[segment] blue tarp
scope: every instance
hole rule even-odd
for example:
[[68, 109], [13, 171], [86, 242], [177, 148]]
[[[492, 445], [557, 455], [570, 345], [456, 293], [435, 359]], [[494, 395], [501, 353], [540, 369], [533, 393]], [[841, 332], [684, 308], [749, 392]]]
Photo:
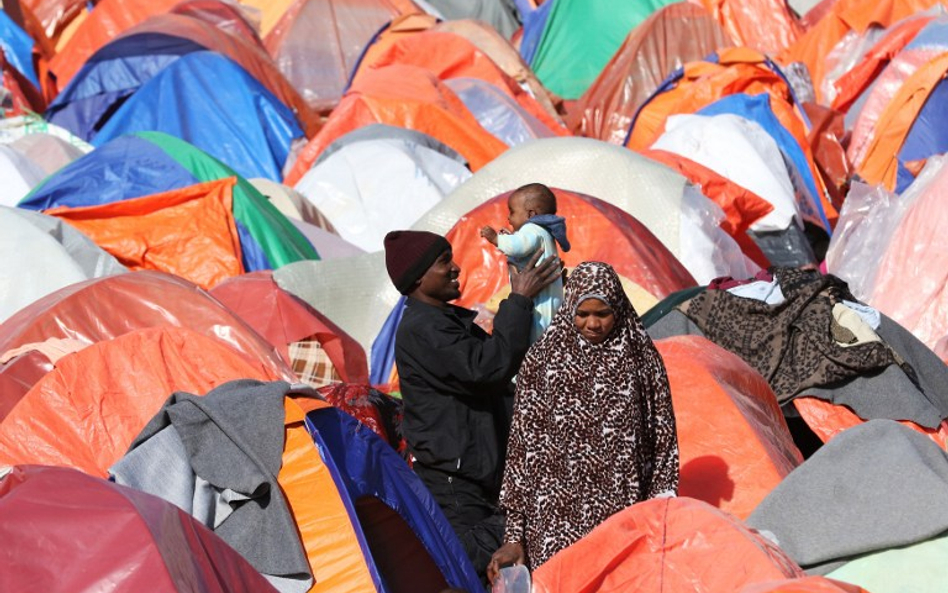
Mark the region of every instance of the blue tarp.
[[[326, 408], [307, 413], [306, 425], [341, 492], [349, 497], [343, 497], [354, 525], [360, 525], [354, 510], [354, 502], [363, 497], [374, 497], [393, 510], [407, 523], [440, 570], [450, 586], [467, 591], [483, 591], [482, 586], [459, 540], [436, 502], [422, 482], [392, 448], [368, 428], [347, 414], [335, 408]], [[359, 534], [361, 544], [379, 591], [388, 590], [375, 567], [363, 536]]]
[[34, 44], [33, 39], [14, 22], [4, 11], [0, 10], [0, 43], [8, 63], [22, 74], [38, 89], [40, 87], [33, 63], [32, 51]]
[[93, 145], [101, 145], [116, 137], [138, 131], [159, 131], [186, 141], [218, 159], [246, 178], [262, 177], [276, 181], [282, 181], [282, 168], [288, 156], [291, 140], [305, 136], [291, 110], [241, 67], [231, 60], [215, 52], [201, 51], [183, 56], [168, 66], [144, 85], [124, 103], [102, 128], [93, 141]]
[[758, 123], [775, 141], [785, 156], [790, 162], [796, 173], [803, 182], [810, 201], [810, 205], [800, 204], [801, 210], [819, 218], [823, 223], [825, 229], [829, 235], [832, 230], [822, 206], [819, 189], [814, 178], [804, 151], [791, 133], [780, 123], [770, 106], [770, 97], [767, 93], [753, 96], [742, 93], [724, 97], [697, 111], [698, 115], [712, 116], [722, 114], [733, 114]]
[[521, 56], [526, 63], [531, 65], [534, 58], [555, 0], [548, 0], [535, 9], [531, 10], [528, 3], [521, 0], [514, 0], [521, 15], [523, 23], [523, 34], [521, 39], [520, 52]]
[[116, 105], [139, 89], [144, 84], [180, 57], [206, 48], [188, 39], [159, 33], [144, 33], [118, 39], [101, 48], [89, 59], [48, 107], [45, 117], [48, 121], [65, 128], [77, 136], [90, 142]]
[[407, 297], [401, 296], [386, 320], [378, 335], [373, 342], [370, 355], [370, 383], [374, 385], [380, 385], [388, 382], [394, 365], [394, 348], [396, 331], [404, 311]]
[[932, 91], [917, 116], [898, 154], [898, 164], [896, 188], [896, 192], [900, 193], [912, 183], [915, 178], [905, 167], [903, 163], [927, 158], [937, 154], [948, 152], [948, 127], [944, 124], [948, 116], [948, 85], [943, 78]]

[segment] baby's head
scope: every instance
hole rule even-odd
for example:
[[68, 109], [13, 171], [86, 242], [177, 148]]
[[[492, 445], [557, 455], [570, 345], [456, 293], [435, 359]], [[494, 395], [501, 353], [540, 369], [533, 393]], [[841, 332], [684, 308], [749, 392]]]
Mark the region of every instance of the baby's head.
[[508, 221], [513, 230], [517, 231], [533, 216], [544, 214], [555, 214], [557, 210], [556, 198], [553, 192], [545, 185], [538, 183], [531, 183], [517, 189], [508, 197], [508, 208], [509, 212]]

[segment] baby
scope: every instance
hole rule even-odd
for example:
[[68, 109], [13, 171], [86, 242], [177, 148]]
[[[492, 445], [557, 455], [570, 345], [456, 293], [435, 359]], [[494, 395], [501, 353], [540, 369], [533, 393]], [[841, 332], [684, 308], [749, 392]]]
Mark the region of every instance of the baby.
[[[480, 232], [481, 236], [497, 247], [508, 259], [508, 264], [520, 269], [527, 263], [536, 249], [542, 246], [543, 254], [541, 260], [557, 256], [557, 242], [565, 253], [571, 249], [566, 236], [565, 218], [556, 215], [556, 197], [548, 187], [539, 183], [532, 183], [519, 188], [510, 195], [508, 201], [508, 221], [513, 230], [500, 229], [499, 233], [489, 226], [483, 227]], [[563, 298], [563, 279], [558, 279], [534, 298], [534, 313], [530, 339], [534, 343], [549, 325]]]

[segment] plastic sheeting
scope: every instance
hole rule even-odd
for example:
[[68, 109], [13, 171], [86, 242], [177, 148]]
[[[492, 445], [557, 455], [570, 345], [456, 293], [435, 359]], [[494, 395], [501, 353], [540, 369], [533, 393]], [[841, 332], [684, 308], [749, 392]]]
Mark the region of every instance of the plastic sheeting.
[[814, 576], [804, 578], [778, 581], [749, 585], [741, 589], [739, 593], [871, 593], [860, 587], [823, 577]]
[[932, 349], [944, 359], [948, 353], [948, 248], [944, 228], [948, 222], [945, 201], [948, 197], [948, 169], [945, 158], [931, 164], [933, 170], [930, 176], [924, 173], [919, 181], [925, 183], [919, 187], [920, 194], [907, 209], [879, 260], [875, 281], [868, 303], [894, 319]]
[[32, 51], [34, 42], [27, 33], [16, 24], [5, 11], [0, 11], [0, 47], [3, 51], [5, 59], [34, 86], [38, 89], [40, 85], [33, 63]]
[[53, 370], [48, 373], [26, 393], [0, 422], [0, 464], [34, 463], [72, 467], [93, 475], [106, 476], [109, 467], [121, 458], [137, 435], [174, 391], [202, 394], [228, 381], [246, 378], [268, 381], [280, 378], [261, 361], [251, 362], [220, 341], [183, 328], [159, 327], [128, 332], [114, 339], [100, 342], [60, 359]]
[[284, 181], [288, 185], [294, 186], [310, 168], [323, 149], [348, 132], [371, 123], [384, 123], [416, 130], [434, 137], [462, 154], [475, 172], [506, 150], [506, 146], [481, 127], [460, 99], [431, 73], [419, 67], [402, 65], [392, 65], [367, 71], [355, 82], [318, 135], [305, 146]]
[[228, 0], [184, 0], [175, 6], [169, 13], [188, 16], [209, 23], [233, 37], [242, 39], [260, 48], [265, 49], [256, 24], [251, 22], [253, 16], [243, 6], [230, 4]]
[[433, 73], [443, 81], [456, 78], [475, 78], [490, 84], [509, 95], [528, 113], [541, 122], [552, 132], [558, 135], [568, 135], [567, 130], [538, 103], [536, 99], [509, 76], [485, 53], [464, 37], [447, 32], [428, 30], [396, 39], [387, 47], [365, 58], [354, 75], [356, 83], [366, 70], [397, 64], [419, 66]]
[[939, 593], [948, 578], [948, 565], [943, 561], [948, 554], [948, 533], [914, 545], [870, 554], [852, 561], [840, 568], [828, 573], [827, 577], [861, 586], [874, 593], [899, 593], [903, 591], [911, 591], [915, 593]]
[[131, 270], [155, 270], [174, 274], [207, 289], [226, 279], [242, 274], [241, 249], [237, 228], [232, 212], [235, 178], [226, 178], [159, 194], [102, 205], [74, 208], [62, 207], [45, 210], [46, 214], [62, 219], [82, 232]]
[[257, 272], [230, 279], [216, 286], [211, 294], [243, 319], [278, 350], [286, 360], [290, 359], [287, 349], [288, 344], [315, 336], [329, 357], [340, 376], [346, 383], [368, 383], [368, 370], [365, 352], [358, 343], [319, 312], [280, 288], [268, 272]]
[[740, 358], [707, 340], [696, 336], [679, 336], [656, 341], [656, 346], [663, 359], [669, 376], [678, 433], [680, 464], [679, 495], [700, 499], [741, 519], [746, 519], [754, 509], [803, 459], [790, 434], [775, 395], [765, 379]]
[[[180, 138], [216, 157], [245, 177], [263, 177], [280, 181], [292, 139], [304, 136], [291, 110], [231, 59], [218, 54], [203, 51], [191, 53], [178, 59], [146, 83], [116, 111], [95, 137], [94, 144], [99, 146], [118, 136], [138, 131], [158, 131]], [[241, 121], [241, 126], [234, 127], [233, 121]], [[201, 98], [189, 101], [188, 97]]]
[[702, 0], [703, 5], [714, 17], [735, 42], [734, 45], [748, 47], [770, 55], [776, 54], [796, 41], [805, 30], [791, 10], [786, 0]]
[[663, 150], [682, 155], [707, 167], [757, 195], [766, 197], [773, 210], [748, 227], [755, 231], [778, 231], [787, 229], [791, 224], [802, 224], [793, 185], [779, 147], [774, 139], [757, 123], [735, 115], [724, 114], [715, 116], [693, 115], [674, 115], [667, 120], [665, 133], [652, 145], [653, 149]]
[[44, 133], [33, 133], [12, 142], [8, 145], [31, 161], [42, 173], [44, 179], [66, 165], [87, 153], [91, 148], [84, 150], [55, 135]]
[[483, 127], [497, 138], [509, 146], [514, 146], [530, 140], [555, 136], [556, 134], [525, 110], [511, 98], [492, 84], [475, 78], [453, 78], [445, 81], [446, 85], [457, 94]]
[[584, 538], [557, 554], [533, 573], [534, 593], [553, 593], [561, 591], [581, 591], [585, 593], [616, 593], [630, 591], [660, 591], [664, 593], [721, 592], [739, 591], [745, 586], [805, 576], [799, 567], [775, 545], [731, 516], [701, 501], [687, 498], [659, 498], [636, 504], [612, 516]]
[[0, 206], [14, 206], [38, 184], [45, 178], [45, 173], [40, 167], [14, 148], [0, 144], [0, 182], [3, 188], [0, 198]]
[[615, 144], [623, 144], [635, 111], [660, 85], [668, 74], [686, 63], [699, 60], [723, 47], [729, 46], [734, 43], [706, 10], [696, 4], [685, 2], [676, 2], [658, 10], [632, 31], [598, 77], [570, 111], [568, 126], [575, 134], [599, 139]]
[[350, 76], [364, 48], [372, 39], [377, 30], [399, 14], [398, 2], [386, 0], [295, 0], [286, 10], [265, 37], [266, 48], [283, 74], [303, 96], [308, 105], [319, 111], [328, 112], [337, 104], [344, 92]]
[[5, 569], [0, 576], [0, 588], [7, 591], [81, 591], [87, 593], [103, 593], [107, 591], [140, 591], [220, 593], [277, 593], [275, 589], [245, 560], [221, 539], [175, 506], [156, 497], [66, 468], [20, 466], [0, 480], [0, 536], [5, 544]]
[[86, 275], [65, 249], [55, 239], [39, 229], [27, 223], [10, 208], [1, 208], [0, 213], [0, 251], [3, 255], [4, 265], [0, 267], [0, 323], [34, 301], [70, 284], [88, 279]]
[[514, 35], [520, 27], [518, 16], [513, 0], [426, 0], [429, 5], [434, 7], [445, 20], [466, 19], [474, 19], [488, 24], [504, 37], [508, 39]]
[[410, 227], [428, 210], [470, 177], [470, 172], [461, 164], [435, 151], [409, 141], [392, 139], [377, 139], [349, 143], [315, 166], [297, 183], [295, 189], [326, 216], [343, 239], [368, 252], [382, 250], [384, 235], [391, 230]]
[[88, 344], [112, 339], [134, 330], [166, 326], [187, 328], [221, 342], [244, 357], [248, 362], [263, 365], [269, 374], [290, 381], [296, 376], [274, 349], [234, 314], [193, 284], [174, 276], [156, 272], [143, 271], [94, 279], [72, 285], [35, 302], [0, 325], [0, 354], [19, 347], [53, 338], [75, 340]]
[[636, 2], [616, 2], [608, 0], [556, 0], [552, 5], [534, 56], [530, 62], [539, 79], [554, 93], [567, 99], [578, 99], [600, 73], [630, 32], [656, 10], [672, 2], [668, 0], [647, 0]]

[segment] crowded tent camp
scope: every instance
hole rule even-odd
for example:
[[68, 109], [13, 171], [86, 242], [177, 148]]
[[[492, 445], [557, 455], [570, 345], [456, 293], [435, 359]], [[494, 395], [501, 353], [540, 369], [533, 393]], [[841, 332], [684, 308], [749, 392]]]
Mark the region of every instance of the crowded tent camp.
[[948, 117], [948, 0], [0, 0], [0, 442], [0, 592], [89, 593], [945, 593], [948, 580], [948, 232]]

